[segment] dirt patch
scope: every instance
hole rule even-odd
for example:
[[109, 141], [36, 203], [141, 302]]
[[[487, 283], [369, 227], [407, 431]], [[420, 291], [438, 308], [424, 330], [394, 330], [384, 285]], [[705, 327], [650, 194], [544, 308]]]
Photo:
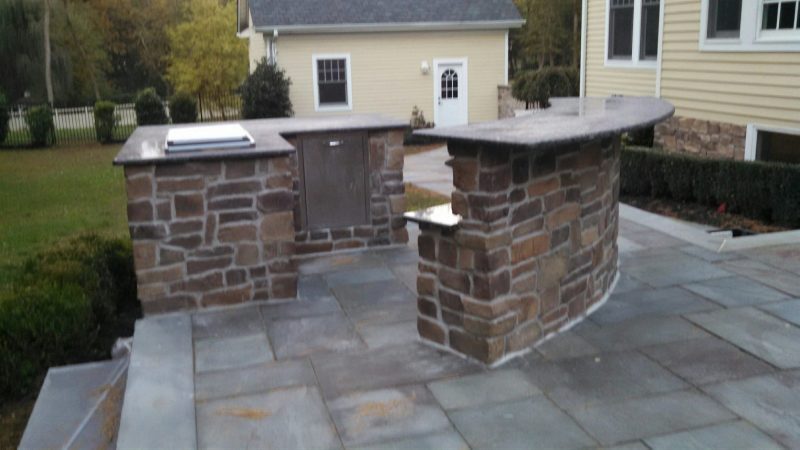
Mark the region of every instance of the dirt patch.
[[272, 415], [270, 411], [252, 408], [220, 408], [215, 411], [216, 416], [226, 416], [251, 420], [261, 420]]
[[655, 199], [648, 197], [635, 197], [622, 195], [620, 200], [625, 203], [638, 208], [661, 215], [701, 224], [712, 226], [721, 229], [740, 229], [759, 234], [786, 231], [790, 228], [778, 226], [742, 216], [725, 212], [721, 210], [698, 204], [686, 203], [663, 199]]

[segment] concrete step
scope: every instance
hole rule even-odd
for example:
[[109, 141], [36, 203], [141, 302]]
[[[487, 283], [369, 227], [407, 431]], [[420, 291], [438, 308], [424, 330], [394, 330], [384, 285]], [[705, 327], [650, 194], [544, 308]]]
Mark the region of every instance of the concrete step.
[[195, 423], [192, 330], [191, 316], [187, 315], [170, 315], [143, 319], [137, 322], [135, 331], [117, 442], [117, 449], [171, 448], [176, 449], [195, 449], [197, 444]]
[[128, 363], [127, 357], [113, 360], [84, 364], [52, 368], [48, 372], [19, 446], [20, 449], [39, 449], [48, 448], [57, 449], [77, 448], [110, 449], [114, 448]]

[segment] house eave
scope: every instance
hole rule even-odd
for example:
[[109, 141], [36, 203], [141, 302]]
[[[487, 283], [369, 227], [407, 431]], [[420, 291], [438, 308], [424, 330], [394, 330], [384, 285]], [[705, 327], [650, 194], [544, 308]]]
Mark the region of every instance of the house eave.
[[360, 24], [327, 24], [260, 26], [254, 27], [254, 32], [272, 34], [277, 30], [279, 34], [314, 34], [347, 33], [388, 32], [417, 31], [453, 31], [476, 30], [490, 30], [519, 28], [524, 25], [525, 20], [508, 20], [504, 21], [481, 21], [459, 22], [428, 22], [406, 23], [382, 23]]

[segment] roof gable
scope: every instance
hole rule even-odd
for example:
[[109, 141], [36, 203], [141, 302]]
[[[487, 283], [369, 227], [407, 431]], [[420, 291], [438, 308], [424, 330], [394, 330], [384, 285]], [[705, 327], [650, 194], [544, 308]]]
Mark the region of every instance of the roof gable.
[[306, 30], [350, 27], [355, 29], [372, 27], [377, 29], [396, 27], [400, 25], [434, 26], [446, 24], [485, 24], [494, 23], [503, 24], [507, 27], [518, 26], [524, 22], [512, 0], [249, 0], [254, 26], [259, 29], [277, 29], [282, 30], [302, 29]]

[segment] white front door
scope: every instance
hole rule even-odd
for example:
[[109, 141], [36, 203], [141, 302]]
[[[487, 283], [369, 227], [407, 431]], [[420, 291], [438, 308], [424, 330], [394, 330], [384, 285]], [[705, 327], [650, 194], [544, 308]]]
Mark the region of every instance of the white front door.
[[468, 124], [468, 107], [466, 65], [465, 61], [449, 62], [435, 62], [434, 88], [435, 93], [434, 104], [434, 122], [436, 127], [442, 127]]

